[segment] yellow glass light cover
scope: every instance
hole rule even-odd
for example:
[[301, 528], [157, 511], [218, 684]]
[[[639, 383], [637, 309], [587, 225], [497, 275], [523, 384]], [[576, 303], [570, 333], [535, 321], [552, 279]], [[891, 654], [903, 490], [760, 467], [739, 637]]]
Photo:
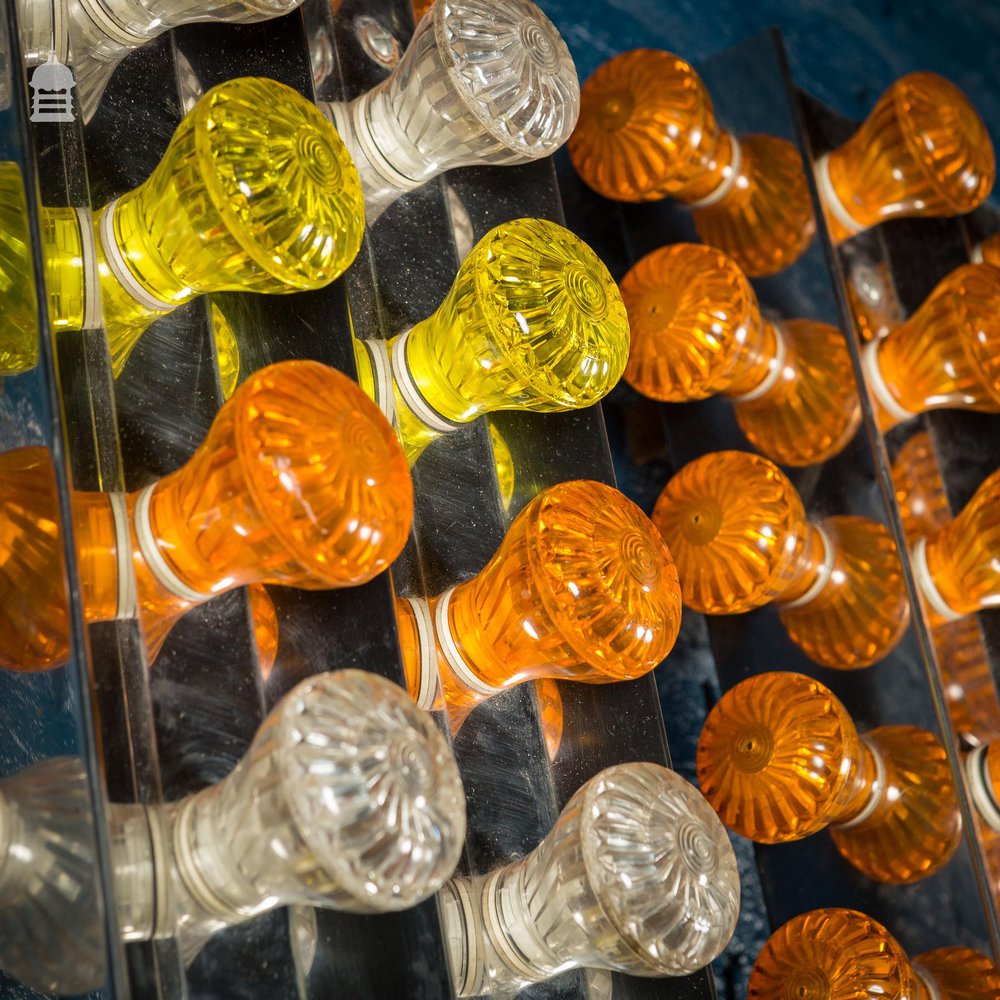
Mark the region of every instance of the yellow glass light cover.
[[825, 685], [797, 673], [769, 672], [750, 677], [727, 692], [709, 714], [699, 740], [697, 763], [700, 788], [730, 829], [759, 843], [793, 842], [827, 827], [840, 854], [870, 878], [885, 883], [910, 883], [933, 874], [946, 864], [962, 839], [956, 789], [944, 749], [932, 733], [912, 726], [881, 726], [861, 738], [845, 709]]
[[755, 294], [745, 275], [730, 257], [711, 246], [681, 243], [659, 248], [641, 259], [622, 279], [621, 291], [628, 313], [631, 336], [629, 360], [623, 377], [638, 391], [657, 400], [683, 402], [722, 393], [732, 400], [739, 425], [754, 446], [781, 464], [800, 466], [825, 461], [846, 446], [860, 424], [860, 409], [849, 353], [839, 329], [811, 320], [794, 320], [773, 324], [761, 318]]
[[930, 1000], [925, 986], [919, 981], [902, 947], [882, 925], [859, 911], [836, 908], [812, 910], [787, 922], [768, 939], [755, 962], [748, 985], [747, 1000], [905, 1000]]
[[962, 265], [941, 281], [918, 310], [904, 323], [887, 336], [866, 346], [863, 355], [866, 378], [881, 429], [886, 430], [920, 412], [943, 408], [969, 409], [984, 412], [1000, 412], [1000, 269], [987, 264]]
[[896, 80], [881, 97], [861, 128], [844, 144], [816, 163], [817, 185], [827, 213], [830, 233], [836, 243], [890, 218], [919, 216], [950, 217], [970, 212], [989, 196], [995, 177], [994, 151], [987, 129], [964, 93], [949, 81], [933, 73], [916, 72]]
[[[412, 484], [405, 458], [387, 422], [355, 383], [337, 371], [315, 362], [291, 360], [253, 373], [220, 410], [203, 444], [185, 466], [146, 488], [130, 494], [78, 493], [73, 496], [74, 529], [85, 616], [90, 622], [133, 616], [138, 610], [152, 659], [177, 618], [194, 606], [235, 587], [268, 582], [308, 589], [328, 589], [365, 583], [388, 567], [404, 546], [413, 516]], [[36, 515], [9, 518], [0, 550], [0, 564], [10, 560], [8, 553], [26, 552], [43, 567], [59, 566], [59, 535]], [[30, 477], [4, 477], [2, 507], [10, 493], [23, 495]], [[36, 621], [48, 621], [50, 602], [34, 597]], [[22, 670], [58, 665], [50, 659], [21, 662]], [[21, 628], [29, 636], [33, 625], [29, 619]]]
[[569, 410], [593, 405], [611, 390], [623, 373], [628, 353], [628, 319], [617, 287], [603, 263], [585, 243], [557, 224], [537, 219], [520, 219], [497, 226], [481, 239], [461, 266], [450, 292], [433, 315], [386, 342], [372, 340], [355, 343], [360, 380], [397, 428], [408, 457], [412, 463], [430, 442], [485, 413], [505, 409], [541, 412]]
[[915, 576], [925, 602], [932, 614], [940, 620], [954, 620], [979, 610], [1000, 606], [1000, 569], [997, 558], [1000, 547], [1000, 469], [985, 480], [959, 515], [928, 538], [918, 541], [913, 550]]
[[[357, 173], [339, 136], [314, 105], [286, 86], [265, 78], [240, 78], [220, 84], [206, 93], [182, 121], [158, 167], [143, 184], [106, 205], [93, 218], [93, 238], [82, 230], [88, 223], [71, 210], [59, 210], [48, 231], [59, 231], [61, 240], [47, 243], [49, 293], [57, 327], [105, 326], [115, 374], [120, 374], [131, 349], [150, 322], [201, 293], [226, 290], [283, 293], [323, 287], [341, 274], [358, 253], [364, 224], [363, 200]], [[67, 312], [55, 292], [72, 288], [71, 302], [85, 304], [85, 311]]]
[[26, 196], [20, 165], [11, 161], [2, 161], [0, 165], [0, 325], [0, 376], [17, 374], [35, 367], [38, 359], [38, 322]]
[[869, 666], [889, 653], [901, 638], [909, 622], [909, 607], [896, 548], [887, 529], [879, 523], [857, 516], [832, 516], [819, 522], [807, 521], [802, 503], [787, 477], [768, 459], [747, 452], [725, 451], [707, 454], [683, 467], [665, 486], [654, 508], [653, 519], [676, 561], [685, 605], [705, 614], [737, 614], [776, 601], [788, 635], [816, 662], [839, 670]]
[[667, 548], [642, 510], [613, 488], [593, 481], [571, 481], [548, 488], [527, 505], [514, 520], [499, 550], [479, 575], [426, 602], [398, 602], [397, 615], [413, 616], [414, 607], [423, 618], [422, 635], [417, 624], [401, 620], [400, 634], [409, 687], [419, 705], [433, 707], [438, 677], [453, 726], [457, 726], [474, 706], [516, 684], [546, 678], [601, 683], [633, 679], [649, 672], [669, 654], [679, 632], [681, 599], [675, 568]]
[[748, 275], [758, 276], [774, 273], [793, 263], [808, 246], [814, 231], [814, 220], [801, 157], [793, 144], [773, 136], [755, 135], [739, 139], [717, 126], [711, 98], [693, 67], [680, 57], [659, 50], [641, 49], [616, 56], [600, 66], [581, 89], [581, 114], [567, 148], [580, 177], [599, 194], [616, 201], [641, 202], [673, 197], [691, 206], [701, 239], [729, 253]]
[[239, 346], [234, 330], [225, 316], [214, 302], [209, 309], [223, 400], [229, 400], [238, 385], [240, 371], [240, 355]]

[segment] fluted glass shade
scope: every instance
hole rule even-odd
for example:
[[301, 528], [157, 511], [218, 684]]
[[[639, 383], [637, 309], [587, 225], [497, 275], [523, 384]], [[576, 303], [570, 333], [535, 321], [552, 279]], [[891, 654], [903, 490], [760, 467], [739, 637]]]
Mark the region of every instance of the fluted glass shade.
[[431, 600], [424, 615], [433, 623], [433, 642], [420, 644], [417, 629], [401, 627], [402, 646], [412, 692], [431, 691], [439, 673], [445, 699], [458, 714], [516, 683], [551, 678], [599, 683], [633, 679], [648, 672], [666, 657], [676, 640], [680, 623], [680, 592], [672, 557], [651, 523], [639, 508], [614, 488], [592, 481], [570, 481], [546, 489], [516, 517], [496, 555], [476, 577]]
[[683, 59], [663, 51], [642, 49], [618, 55], [600, 66], [582, 88], [580, 120], [569, 142], [569, 153], [580, 177], [599, 194], [616, 201], [643, 202], [671, 196], [690, 205], [702, 240], [727, 252], [746, 273], [755, 276], [774, 273], [793, 263], [809, 245], [815, 228], [801, 155], [791, 143], [773, 136], [755, 135], [738, 139], [717, 125], [710, 95], [692, 66]]
[[[192, 607], [237, 586], [269, 582], [309, 589], [326, 589], [363, 584], [387, 568], [405, 545], [412, 519], [413, 491], [406, 459], [385, 418], [351, 379], [317, 362], [291, 360], [250, 375], [220, 411], [202, 445], [185, 467], [132, 494], [76, 493], [71, 499], [84, 614], [89, 622], [141, 616], [151, 658], [178, 617]], [[40, 580], [16, 607], [7, 649], [19, 651], [13, 666], [32, 670], [60, 664], [66, 644], [64, 595], [52, 593], [61, 579], [61, 540], [53, 514], [54, 495], [41, 487], [54, 482], [46, 454], [24, 448], [0, 457], [0, 466], [9, 472], [0, 481], [0, 566], [16, 567], [22, 581]]]
[[215, 21], [233, 23], [254, 22], [280, 16], [296, 8], [303, 0], [174, 0], [152, 3], [141, 0], [78, 0], [61, 8], [45, 0], [18, 0], [23, 47], [29, 65], [45, 61], [55, 44], [57, 51], [65, 51], [66, 34], [71, 42], [74, 74], [84, 121], [89, 121], [95, 113], [114, 70], [128, 53], [172, 28], [191, 23]]
[[[354, 669], [318, 675], [297, 685], [270, 713], [244, 757], [224, 781], [173, 804], [153, 806], [113, 804], [108, 807], [111, 869], [121, 934], [126, 942], [176, 936], [188, 962], [212, 934], [279, 906], [298, 904], [365, 913], [394, 911], [413, 906], [435, 893], [455, 868], [465, 836], [465, 801], [459, 773], [444, 736], [399, 687], [375, 675]], [[39, 763], [0, 783], [0, 968], [44, 992], [75, 993], [97, 988], [103, 980], [100, 904], [86, 774], [78, 758], [59, 758]]]
[[787, 632], [812, 660], [837, 670], [868, 666], [888, 654], [900, 640], [909, 622], [909, 606], [895, 545], [885, 526], [865, 518], [839, 515], [815, 522], [806, 520], [803, 504], [786, 476], [770, 460], [743, 451], [712, 452], [684, 466], [667, 484], [654, 506], [653, 519], [676, 562], [685, 605], [706, 614], [736, 614], [776, 601]]
[[653, 251], [632, 267], [620, 285], [628, 314], [631, 334], [629, 361], [623, 377], [639, 392], [659, 400], [682, 402], [722, 393], [733, 401], [738, 422], [753, 445], [781, 464], [806, 465], [824, 461], [839, 452], [852, 438], [861, 419], [850, 356], [838, 329], [816, 321], [794, 320], [773, 324], [761, 319], [753, 288], [733, 260], [719, 250], [699, 244], [675, 244]]
[[961, 266], [941, 281], [913, 316], [886, 337], [869, 344], [864, 351], [865, 374], [881, 428], [885, 430], [921, 412], [945, 407], [1000, 413], [1000, 269], [987, 264]]
[[1000, 550], [1000, 469], [989, 476], [957, 517], [914, 547], [914, 558], [917, 581], [930, 611], [943, 618], [953, 620], [976, 611], [1000, 606], [1000, 566], [996, 555]]
[[206, 93], [182, 121], [157, 169], [143, 184], [103, 207], [90, 223], [88, 214], [64, 209], [46, 210], [43, 226], [50, 306], [57, 329], [105, 326], [116, 376], [149, 323], [199, 294], [223, 290], [286, 293], [325, 286], [341, 274], [357, 255], [363, 230], [363, 199], [357, 173], [341, 140], [314, 105], [286, 86], [264, 78], [240, 78], [220, 84]]
[[559, 225], [539, 219], [519, 219], [496, 227], [482, 238], [463, 263], [448, 295], [433, 315], [386, 343], [368, 340], [356, 346], [360, 380], [395, 424], [411, 463], [431, 441], [488, 412], [504, 409], [549, 412], [582, 408], [599, 401], [616, 384], [627, 362], [629, 336], [627, 315], [617, 287], [603, 263], [585, 243]]
[[465, 165], [515, 165], [550, 155], [568, 139], [579, 113], [579, 84], [571, 54], [553, 24], [531, 0], [441, 0], [422, 18], [400, 62], [388, 79], [352, 102], [322, 105], [351, 151], [360, 173], [369, 225], [397, 198], [446, 170]]
[[22, 172], [17, 162], [0, 161], [0, 314], [4, 329], [0, 337], [0, 376], [17, 374], [35, 367], [38, 357], [38, 322], [27, 205]]
[[756, 960], [748, 986], [748, 1000], [911, 1000], [926, 1000], [906, 954], [898, 943], [881, 924], [859, 911], [830, 908], [810, 911], [787, 922], [770, 937]]
[[574, 967], [611, 969], [646, 977], [683, 976], [704, 967], [720, 953], [732, 935], [739, 909], [739, 882], [734, 853], [722, 825], [701, 795], [677, 774], [657, 765], [645, 763], [614, 766], [593, 777], [570, 799], [549, 835], [527, 858], [482, 878], [451, 880], [442, 895], [442, 909], [456, 994], [465, 998], [486, 993], [509, 997], [519, 986], [542, 981]]
[[861, 128], [846, 143], [817, 162], [818, 187], [826, 208], [831, 235], [837, 242], [892, 217], [921, 216], [954, 216], [971, 212], [990, 194], [995, 176], [994, 149], [986, 127], [964, 93], [947, 80], [933, 73], [919, 72], [901, 77], [883, 94]]
[[770, 672], [752, 676], [727, 692], [710, 713], [699, 740], [697, 764], [700, 788], [732, 830], [762, 844], [795, 841], [828, 827], [839, 851], [867, 876], [881, 882], [909, 884], [943, 868], [956, 849], [962, 833], [956, 791], [943, 746], [930, 732], [908, 726], [880, 727], [860, 738], [845, 708], [823, 684], [796, 673]]

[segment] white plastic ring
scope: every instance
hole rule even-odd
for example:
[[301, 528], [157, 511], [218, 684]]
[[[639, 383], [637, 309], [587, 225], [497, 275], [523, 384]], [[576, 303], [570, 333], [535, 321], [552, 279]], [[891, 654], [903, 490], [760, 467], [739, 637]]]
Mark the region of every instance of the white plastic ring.
[[814, 581], [807, 591], [798, 598], [792, 601], [780, 604], [780, 612], [802, 608], [818, 597], [831, 578], [835, 561], [835, 549], [826, 531], [818, 524], [809, 521], [809, 528], [818, 534], [823, 544], [824, 556], [822, 565]]
[[984, 822], [994, 831], [1000, 832], [1000, 806], [988, 774], [988, 745], [982, 745], [970, 752], [965, 761], [966, 776], [972, 800]]
[[815, 175], [817, 187], [821, 199], [827, 209], [841, 225], [853, 235], [869, 227], [860, 223], [851, 216], [837, 194], [829, 175], [829, 154], [824, 154], [815, 164]]
[[926, 992], [928, 1000], [942, 1000], [942, 996], [935, 979], [932, 973], [918, 960], [911, 960], [911, 966], [917, 979], [924, 988]]
[[165, 301], [154, 296], [139, 282], [130, 268], [115, 238], [113, 221], [119, 202], [117, 197], [105, 207], [102, 214], [100, 226], [101, 246], [110, 269], [121, 286], [135, 301], [148, 310], [156, 312], [167, 312], [175, 309], [175, 303]]
[[92, 214], [88, 208], [78, 206], [75, 210], [78, 220], [81, 245], [81, 260], [84, 284], [84, 307], [83, 330], [99, 329], [103, 322], [103, 308], [100, 287], [98, 266]]
[[396, 426], [395, 398], [393, 388], [391, 363], [386, 343], [381, 340], [370, 339], [361, 342], [371, 362], [375, 392], [375, 402], [391, 425]]
[[481, 959], [480, 954], [479, 928], [476, 920], [474, 904], [467, 879], [461, 876], [457, 876], [445, 883], [444, 890], [450, 892], [457, 903], [462, 917], [463, 968], [457, 971], [459, 978], [458, 988], [456, 992], [459, 997], [472, 996], [478, 983]]
[[916, 582], [923, 596], [934, 611], [942, 617], [949, 621], [955, 621], [965, 616], [950, 607], [941, 594], [930, 572], [926, 555], [926, 538], [922, 538], [914, 545], [911, 555], [911, 562]]
[[135, 618], [137, 609], [137, 595], [132, 558], [126, 498], [124, 494], [115, 492], [108, 495], [112, 514], [115, 536], [117, 580], [117, 597], [116, 618], [120, 620]]
[[493, 695], [500, 689], [487, 684], [474, 674], [462, 656], [451, 630], [448, 613], [451, 598], [455, 588], [453, 587], [439, 597], [435, 615], [435, 629], [440, 649], [453, 673], [467, 687], [477, 693], [487, 696]]
[[157, 484], [154, 483], [143, 490], [138, 497], [135, 507], [134, 516], [136, 538], [141, 553], [154, 576], [163, 587], [176, 596], [190, 603], [200, 603], [214, 595], [201, 593], [190, 587], [181, 580], [167, 562], [159, 548], [151, 528], [149, 507], [152, 493]]
[[412, 330], [407, 330], [396, 338], [393, 344], [391, 359], [393, 379], [403, 401], [409, 410], [425, 425], [440, 433], [451, 433], [463, 425], [449, 420], [437, 412], [424, 398], [414, 380], [408, 364], [407, 353], [407, 343]]
[[730, 397], [731, 403], [747, 403], [757, 400], [769, 392], [778, 382], [782, 374], [787, 356], [787, 341], [779, 326], [762, 319], [761, 324], [765, 323], [773, 329], [776, 340], [775, 355], [773, 362], [764, 378], [758, 386], [746, 393], [736, 397]]
[[133, 32], [112, 16], [102, 3], [98, 0], [80, 0], [81, 6], [94, 24], [105, 34], [117, 42], [130, 48], [135, 48], [149, 40], [151, 36], [143, 35]]
[[740, 144], [735, 135], [730, 134], [731, 152], [731, 161], [720, 184], [707, 196], [699, 200], [689, 203], [688, 207], [693, 210], [711, 207], [721, 201], [728, 195], [739, 176], [742, 164], [742, 153]]
[[862, 358], [863, 368], [866, 380], [880, 406], [884, 409], [898, 422], [914, 417], [914, 413], [903, 408], [895, 399], [889, 390], [879, 366], [878, 351], [881, 340], [874, 340], [865, 346], [862, 352]]
[[514, 946], [506, 932], [501, 913], [499, 882], [506, 869], [501, 868], [492, 873], [483, 887], [483, 911], [484, 923], [491, 943], [510, 968], [521, 974], [530, 982], [538, 981], [539, 971], [531, 966]]
[[434, 639], [434, 624], [427, 601], [422, 598], [404, 598], [413, 611], [418, 642], [418, 690], [415, 700], [417, 707], [428, 711], [432, 709], [437, 699], [439, 688], [439, 680], [436, 655], [437, 649]]
[[845, 822], [833, 825], [833, 829], [840, 831], [848, 830], [859, 826], [865, 822], [872, 816], [879, 804], [884, 793], [886, 774], [885, 764], [880, 752], [867, 736], [861, 736], [861, 742], [871, 752], [876, 768], [876, 772], [868, 799], [862, 810], [853, 818]]

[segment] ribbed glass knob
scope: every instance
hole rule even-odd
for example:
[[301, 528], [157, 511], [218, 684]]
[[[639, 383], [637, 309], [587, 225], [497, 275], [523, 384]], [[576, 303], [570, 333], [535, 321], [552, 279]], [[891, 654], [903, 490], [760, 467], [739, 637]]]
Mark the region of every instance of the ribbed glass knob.
[[[203, 444], [185, 467], [132, 494], [77, 493], [72, 496], [74, 531], [85, 616], [89, 622], [132, 617], [138, 609], [152, 658], [176, 620], [192, 607], [235, 587], [265, 582], [316, 590], [363, 584], [387, 568], [405, 545], [412, 518], [413, 494], [408, 465], [390, 426], [360, 388], [346, 376], [317, 362], [291, 361], [264, 368], [249, 376], [219, 412]], [[39, 669], [59, 665], [65, 658], [66, 633], [61, 550], [52, 469], [41, 449], [23, 449], [0, 455], [0, 513], [0, 567], [16, 567], [22, 581], [41, 581], [16, 607], [18, 618], [0, 618], [0, 629], [12, 629], [0, 648], [16, 652], [15, 669]]]
[[[354, 669], [318, 675], [296, 686], [269, 715], [243, 759], [224, 781], [169, 806], [114, 805], [109, 806], [111, 861], [119, 924], [126, 942], [176, 936], [188, 961], [212, 934], [279, 906], [298, 904], [365, 913], [401, 910], [432, 896], [453, 871], [465, 839], [465, 800], [458, 770], [443, 735], [400, 688], [375, 675]], [[85, 773], [78, 758], [59, 758], [37, 764], [0, 784], [0, 968], [45, 992], [74, 993], [96, 988], [103, 981], [100, 906]], [[39, 943], [56, 941], [61, 947], [42, 948]]]
[[962, 835], [955, 785], [943, 746], [931, 732], [910, 726], [877, 727], [861, 738], [841, 702], [821, 683], [796, 673], [766, 672], [745, 680], [727, 692], [709, 714], [697, 746], [699, 786], [726, 824], [736, 832], [760, 843], [786, 843], [828, 828], [839, 852], [868, 877], [886, 883], [911, 883], [939, 871], [953, 856]]
[[[541, 493], [516, 517], [496, 555], [477, 576], [426, 602], [411, 600], [397, 613], [408, 620], [400, 631], [411, 692], [428, 708], [440, 675], [443, 696], [458, 717], [485, 699], [523, 681], [551, 678], [599, 683], [633, 679], [656, 667], [672, 649], [680, 626], [680, 590], [671, 556], [646, 514], [614, 488], [591, 481], [571, 481], [551, 487]], [[427, 622], [422, 633], [408, 621], [415, 612]]]
[[738, 614], [775, 601], [788, 634], [815, 662], [840, 670], [868, 666], [890, 653], [908, 626], [910, 610], [896, 548], [886, 526], [863, 517], [838, 515], [818, 521], [807, 520], [801, 501], [787, 477], [769, 460], [746, 452], [726, 451], [710, 453], [685, 465], [667, 484], [654, 507], [653, 520], [675, 558], [685, 605], [706, 614]]
[[549, 412], [582, 408], [599, 401], [618, 382], [627, 361], [629, 337], [628, 320], [619, 290], [603, 263], [586, 244], [560, 225], [537, 219], [519, 219], [496, 227], [483, 237], [462, 264], [450, 292], [434, 314], [387, 342], [369, 340], [355, 344], [360, 380], [397, 428], [408, 457], [412, 463], [430, 442], [485, 413], [504, 409]]
[[302, 0], [165, 0], [155, 3], [144, 0], [79, 0], [66, 4], [55, 4], [48, 0], [18, 0], [23, 47], [28, 66], [45, 62], [51, 51], [65, 53], [67, 41], [71, 39], [74, 76], [84, 121], [89, 121], [96, 112], [106, 87], [116, 67], [128, 53], [168, 30], [186, 24], [202, 22], [250, 23], [280, 16], [298, 7]]
[[850, 355], [841, 332], [828, 324], [803, 319], [771, 323], [761, 318], [752, 286], [732, 258], [711, 246], [681, 243], [663, 247], [647, 255], [626, 274], [620, 285], [631, 329], [630, 354], [624, 377], [640, 393], [664, 401], [684, 402], [722, 393], [732, 400], [739, 425], [753, 445], [781, 464], [800, 466], [824, 461], [841, 451], [854, 435], [861, 419]]
[[831, 236], [838, 242], [889, 218], [917, 216], [954, 216], [971, 212], [991, 193], [996, 170], [993, 146], [985, 125], [963, 92], [947, 80], [933, 73], [920, 72], [901, 77], [883, 94], [861, 128], [848, 141], [816, 163], [818, 189], [826, 209]]
[[346, 143], [360, 171], [369, 225], [399, 196], [447, 170], [464, 165], [514, 165], [547, 156], [564, 144], [576, 123], [579, 109], [579, 85], [573, 60], [557, 29], [531, 0], [439, 0], [420, 22], [404, 55], [388, 79], [352, 102], [321, 105]]
[[341, 140], [314, 105], [286, 86], [264, 78], [240, 78], [220, 84], [206, 93], [182, 121], [158, 167], [143, 184], [103, 207], [91, 222], [86, 211], [47, 209], [42, 220], [50, 307], [56, 329], [105, 328], [116, 375], [120, 373], [135, 342], [153, 320], [202, 293], [225, 290], [288, 293], [325, 286], [342, 273], [357, 255], [363, 230], [363, 199], [357, 173]]
[[690, 205], [701, 239], [729, 254], [749, 276], [772, 274], [792, 264], [807, 248], [815, 228], [801, 155], [791, 143], [765, 134], [738, 138], [718, 126], [708, 91], [690, 63], [668, 52], [642, 49], [618, 55], [599, 67], [582, 88], [580, 120], [569, 142], [569, 152], [580, 177], [601, 196], [634, 203], [671, 197]]
[[442, 910], [456, 994], [465, 998], [487, 993], [506, 997], [521, 987], [578, 967], [611, 969], [646, 977], [684, 976], [706, 966], [721, 952], [731, 937], [739, 911], [739, 881], [734, 852], [719, 819], [697, 791], [675, 773], [655, 764], [624, 764], [602, 771], [576, 792], [541, 845], [526, 858], [484, 877], [451, 879], [442, 893]]
[[943, 408], [967, 409], [993, 413], [1000, 412], [1000, 269], [988, 264], [962, 265], [942, 280], [911, 318], [884, 337], [867, 345], [863, 352], [865, 374], [880, 426], [884, 431], [920, 412]]

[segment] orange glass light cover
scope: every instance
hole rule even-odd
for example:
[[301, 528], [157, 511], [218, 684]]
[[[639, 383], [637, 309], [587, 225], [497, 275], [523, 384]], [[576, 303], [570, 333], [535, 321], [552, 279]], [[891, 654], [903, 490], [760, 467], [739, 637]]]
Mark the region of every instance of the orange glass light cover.
[[974, 262], [986, 263], [995, 266], [1000, 266], [1000, 233], [995, 233], [984, 240], [976, 247], [972, 255]]
[[737, 420], [752, 444], [779, 463], [798, 466], [824, 461], [840, 451], [854, 435], [861, 418], [851, 361], [841, 332], [825, 323], [795, 319], [775, 325], [761, 319], [754, 289], [734, 261], [720, 250], [699, 244], [675, 244], [657, 249], [638, 262], [621, 281], [622, 297], [628, 311], [631, 334], [630, 354], [624, 377], [638, 392], [663, 401], [688, 401], [722, 393], [733, 401]]
[[884, 926], [859, 911], [830, 908], [810, 911], [790, 920], [770, 936], [755, 962], [748, 985], [748, 1000], [903, 1000], [930, 1000], [916, 976], [905, 952]]
[[959, 515], [930, 537], [917, 542], [913, 550], [915, 576], [929, 610], [941, 620], [954, 620], [977, 611], [1000, 606], [1000, 469], [985, 480]]
[[801, 500], [785, 475], [770, 460], [746, 452], [728, 451], [707, 454], [683, 467], [667, 484], [654, 507], [653, 520], [675, 558], [685, 605], [706, 614], [738, 614], [776, 601], [789, 636], [815, 661], [838, 670], [868, 666], [891, 651], [905, 632], [909, 619], [909, 607], [896, 548], [885, 526], [861, 517], [837, 516], [818, 522], [807, 521]]
[[[390, 425], [358, 386], [346, 376], [317, 362], [291, 361], [265, 368], [248, 377], [218, 414], [203, 444], [184, 468], [131, 495], [77, 492], [73, 497], [74, 531], [85, 616], [91, 622], [131, 616], [138, 610], [152, 657], [177, 618], [190, 608], [232, 588], [257, 583], [275, 583], [315, 590], [363, 584], [388, 567], [404, 546], [412, 519], [413, 495], [408, 465]], [[2, 543], [13, 551], [33, 552], [47, 568], [60, 565], [59, 538], [37, 514], [38, 499], [31, 518], [10, 518], [3, 527], [14, 534]], [[47, 619], [49, 601], [37, 606], [38, 623]], [[31, 483], [38, 472], [30, 467], [24, 481]]]
[[827, 212], [831, 235], [837, 243], [860, 231], [894, 217], [925, 216], [952, 217], [970, 212], [989, 196], [995, 177], [994, 149], [985, 125], [963, 92], [943, 77], [925, 71], [902, 76], [883, 94], [862, 126], [845, 144], [816, 162], [818, 187]]
[[276, 609], [267, 589], [262, 584], [255, 584], [248, 587], [247, 592], [251, 620], [257, 652], [259, 669], [263, 680], [267, 681], [276, 662], [279, 638], [279, 627]]
[[864, 351], [865, 374], [881, 428], [885, 430], [918, 413], [933, 409], [954, 408], [1000, 413], [1000, 269], [986, 263], [960, 266], [940, 282], [919, 309], [908, 320], [886, 337], [868, 344]]
[[443, 698], [458, 721], [475, 705], [522, 681], [552, 678], [598, 683], [632, 679], [647, 673], [668, 655], [679, 630], [681, 602], [676, 570], [666, 546], [643, 512], [614, 488], [592, 481], [571, 481], [551, 487], [539, 494], [514, 520], [498, 552], [476, 577], [427, 602], [424, 621], [433, 622], [433, 644], [419, 647], [416, 627], [402, 624], [399, 632], [414, 637], [402, 643], [411, 693], [434, 699], [432, 678], [440, 677]]
[[895, 495], [907, 541], [911, 546], [922, 537], [935, 533], [952, 518], [940, 470], [929, 432], [921, 430], [911, 436], [900, 449], [892, 463], [891, 472]]
[[697, 763], [700, 788], [729, 828], [759, 843], [780, 843], [798, 840], [829, 826], [836, 847], [844, 857], [873, 880], [892, 883], [911, 883], [938, 871], [950, 858], [960, 842], [961, 826], [954, 783], [943, 747], [930, 732], [907, 726], [880, 727], [861, 738], [843, 706], [824, 685], [799, 673], [767, 672], [745, 680], [727, 692], [709, 714], [699, 740]]
[[1000, 995], [1000, 971], [991, 959], [982, 953], [968, 947], [943, 947], [917, 955], [913, 961], [914, 971], [926, 982], [933, 983], [939, 996], [948, 1000], [996, 1000]]
[[581, 178], [599, 194], [617, 201], [642, 202], [671, 196], [691, 206], [701, 239], [729, 253], [748, 274], [756, 276], [774, 273], [793, 263], [808, 246], [814, 231], [814, 220], [801, 157], [794, 145], [780, 138], [760, 135], [737, 138], [717, 125], [710, 95], [692, 66], [678, 56], [658, 50], [642, 49], [618, 55], [600, 66], [581, 89], [581, 114], [567, 148]]

